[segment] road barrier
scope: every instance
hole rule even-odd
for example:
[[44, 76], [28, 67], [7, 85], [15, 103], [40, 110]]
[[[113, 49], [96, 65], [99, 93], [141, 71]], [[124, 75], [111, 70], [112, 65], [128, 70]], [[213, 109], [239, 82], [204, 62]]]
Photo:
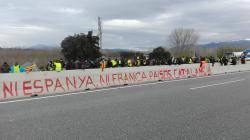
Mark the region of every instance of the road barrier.
[[250, 69], [250, 64], [248, 61], [246, 64], [230, 65], [226, 66], [222, 66], [218, 63], [216, 63], [215, 67], [211, 67], [211, 69], [214, 75], [215, 74], [220, 74], [234, 72], [245, 71], [249, 71]]
[[22, 98], [27, 97], [55, 94], [75, 92], [87, 90], [92, 89], [98, 89], [108, 87], [126, 85], [143, 83], [148, 82], [152, 82], [162, 80], [171, 80], [192, 77], [205, 76], [211, 74], [209, 67], [204, 68], [200, 68], [198, 64], [188, 64], [190, 65], [170, 66], [150, 66], [142, 67], [110, 68], [103, 71], [100, 69], [74, 70], [70, 71], [54, 72], [37, 72], [27, 73], [5, 74], [0, 74], [0, 101], [10, 99]]

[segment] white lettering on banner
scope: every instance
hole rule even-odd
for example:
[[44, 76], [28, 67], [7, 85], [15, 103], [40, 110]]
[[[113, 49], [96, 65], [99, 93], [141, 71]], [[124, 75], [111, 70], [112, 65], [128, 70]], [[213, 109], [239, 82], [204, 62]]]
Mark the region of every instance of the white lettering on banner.
[[125, 68], [105, 69], [103, 73], [100, 69], [86, 70], [64, 71], [59, 73], [53, 72], [36, 72], [29, 74], [14, 74], [0, 75], [0, 100], [3, 100], [16, 98], [29, 97], [35, 94], [40, 95], [81, 91], [87, 89], [96, 89], [106, 87], [122, 85], [127, 84], [133, 84], [153, 81], [164, 80], [171, 80], [190, 77], [205, 76], [211, 74], [211, 70], [204, 68], [200, 68], [198, 64], [196, 65], [172, 66], [157, 66], [147, 67]]

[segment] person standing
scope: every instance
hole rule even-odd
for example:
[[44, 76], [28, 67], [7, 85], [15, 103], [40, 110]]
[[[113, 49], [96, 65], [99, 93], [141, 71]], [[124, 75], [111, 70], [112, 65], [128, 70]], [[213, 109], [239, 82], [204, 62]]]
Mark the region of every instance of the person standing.
[[46, 67], [47, 71], [52, 71], [56, 68], [53, 67], [55, 67], [52, 61], [50, 61], [48, 62]]
[[20, 65], [16, 62], [11, 68], [11, 72], [14, 73], [19, 73], [20, 71]]
[[133, 65], [132, 64], [132, 60], [130, 59], [128, 59], [127, 62], [128, 67], [132, 67]]
[[117, 59], [118, 63], [118, 67], [122, 67], [122, 62], [121, 57], [118, 61]]
[[112, 66], [112, 68], [115, 68], [117, 64], [117, 61], [114, 59], [111, 60]]
[[100, 66], [102, 71], [104, 71], [104, 69], [105, 69], [107, 64], [105, 60], [106, 59], [102, 59], [100, 62]]
[[215, 59], [216, 58], [212, 57], [211, 58], [212, 67], [214, 67], [215, 63]]
[[10, 71], [10, 67], [7, 62], [3, 62], [5, 63], [1, 66], [1, 73], [9, 73]]
[[65, 63], [65, 62], [62, 58], [59, 60], [61, 64], [62, 70], [64, 69], [66, 64]]
[[55, 67], [55, 71], [60, 72], [62, 71], [62, 65], [60, 61], [60, 59], [58, 62], [58, 60], [54, 62]]

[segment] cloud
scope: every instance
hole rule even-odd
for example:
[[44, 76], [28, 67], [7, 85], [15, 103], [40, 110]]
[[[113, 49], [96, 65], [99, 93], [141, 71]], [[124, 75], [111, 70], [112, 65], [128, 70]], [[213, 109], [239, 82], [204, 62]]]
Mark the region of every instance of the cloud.
[[64, 7], [64, 8], [55, 9], [54, 11], [59, 13], [66, 14], [79, 14], [83, 13], [83, 10], [81, 9], [77, 9]]
[[123, 19], [112, 19], [114, 20], [110, 20], [104, 21], [104, 26], [108, 28], [117, 28], [117, 27], [122, 29], [123, 28], [133, 28], [133, 29], [146, 27], [147, 25], [147, 23], [142, 22], [142, 21], [130, 19], [131, 20]]
[[32, 25], [25, 25], [23, 26], [11, 26], [10, 28], [14, 29], [15, 31], [19, 30], [32, 31], [30, 32], [37, 31], [52, 31], [52, 29], [44, 27]]
[[0, 28], [1, 32], [0, 37], [0, 46], [2, 42], [12, 42], [11, 46], [28, 45], [32, 45], [40, 43], [53, 44], [59, 44], [64, 37], [78, 33], [85, 33], [89, 30], [97, 31], [97, 17], [101, 15], [103, 22], [104, 48], [114, 48], [149, 47], [163, 45], [168, 45], [167, 38], [172, 29], [180, 27], [193, 28], [200, 33], [201, 37], [200, 43], [204, 43], [212, 41], [216, 41], [235, 40], [243, 38], [250, 38], [250, 1], [248, 0], [176, 0], [109, 0], [108, 2], [101, 0], [46, 0], [33, 2], [33, 0], [0, 0]]

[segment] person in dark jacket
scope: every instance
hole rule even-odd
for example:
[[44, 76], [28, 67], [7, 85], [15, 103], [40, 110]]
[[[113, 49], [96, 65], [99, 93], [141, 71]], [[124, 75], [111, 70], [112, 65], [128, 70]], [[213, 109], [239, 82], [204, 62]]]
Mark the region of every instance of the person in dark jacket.
[[232, 60], [231, 65], [236, 65], [237, 63], [237, 57], [232, 57]]
[[216, 61], [214, 57], [211, 57], [210, 63], [211, 61], [212, 64], [212, 66], [213, 68], [215, 64], [215, 60]]
[[228, 65], [228, 59], [224, 56], [222, 59], [222, 61], [225, 67], [226, 66]]
[[5, 63], [1, 66], [1, 73], [9, 73], [10, 71], [10, 67], [7, 62], [3, 62]]
[[107, 68], [111, 68], [112, 67], [112, 63], [110, 57], [107, 62]]
[[50, 61], [48, 62], [46, 67], [47, 71], [52, 71], [56, 68], [55, 67], [52, 61]]
[[241, 59], [241, 64], [245, 64], [246, 63], [245, 59], [245, 56], [242, 56]]

